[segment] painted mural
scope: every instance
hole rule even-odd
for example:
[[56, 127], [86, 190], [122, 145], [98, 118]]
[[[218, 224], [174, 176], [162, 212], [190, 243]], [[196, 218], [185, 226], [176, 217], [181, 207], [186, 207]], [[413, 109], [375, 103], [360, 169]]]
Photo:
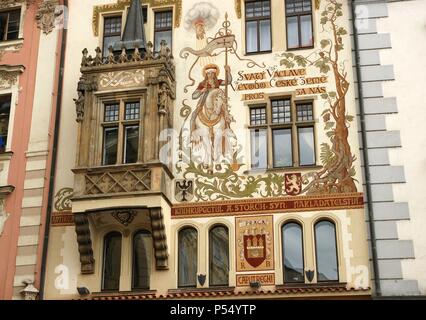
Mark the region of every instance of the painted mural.
[[[184, 98], [181, 102], [180, 116], [184, 121], [179, 133], [179, 160], [176, 166], [177, 174], [181, 176], [186, 183], [194, 185], [191, 196], [196, 201], [228, 200], [250, 197], [273, 197], [357, 192], [356, 171], [354, 165], [356, 158], [352, 153], [348, 140], [348, 136], [354, 116], [347, 113], [345, 98], [350, 85], [347, 79], [346, 61], [341, 58], [341, 52], [345, 50], [342, 39], [348, 36], [347, 31], [338, 24], [343, 15], [342, 4], [335, 0], [328, 0], [321, 3], [321, 15], [320, 48], [314, 50], [307, 56], [286, 52], [275, 54], [277, 65], [269, 65], [239, 56], [239, 47], [227, 15], [217, 31], [212, 29], [220, 17], [216, 8], [209, 3], [199, 3], [189, 10], [185, 18], [186, 29], [195, 31], [195, 46], [182, 49], [179, 56], [191, 65], [187, 77], [189, 82], [184, 88]], [[314, 94], [320, 96], [322, 103], [318, 103], [318, 107], [324, 106], [319, 113], [329, 142], [320, 144], [320, 159], [322, 168], [316, 171], [287, 173], [277, 171], [265, 172], [255, 175], [243, 171], [249, 170], [243, 155], [243, 146], [235, 133], [235, 105], [231, 105], [229, 95], [230, 90], [241, 93], [241, 101], [263, 99], [264, 92], [252, 92], [259, 89], [266, 91], [270, 88], [283, 88], [297, 96]], [[245, 63], [245, 70], [233, 70], [235, 63]], [[181, 192], [180, 187], [176, 185], [177, 193]], [[212, 37], [207, 37], [207, 33], [211, 33]]]

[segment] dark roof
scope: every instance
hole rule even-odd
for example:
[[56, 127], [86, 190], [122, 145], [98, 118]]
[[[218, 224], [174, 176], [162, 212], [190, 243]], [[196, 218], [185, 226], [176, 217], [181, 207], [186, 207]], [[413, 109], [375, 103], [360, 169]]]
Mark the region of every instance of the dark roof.
[[144, 27], [144, 23], [142, 6], [140, 0], [132, 0], [132, 2], [128, 14], [124, 31], [121, 41], [116, 42], [113, 47], [114, 51], [121, 50], [124, 45], [127, 50], [131, 50], [137, 47], [141, 50], [145, 50], [146, 46], [146, 43]]

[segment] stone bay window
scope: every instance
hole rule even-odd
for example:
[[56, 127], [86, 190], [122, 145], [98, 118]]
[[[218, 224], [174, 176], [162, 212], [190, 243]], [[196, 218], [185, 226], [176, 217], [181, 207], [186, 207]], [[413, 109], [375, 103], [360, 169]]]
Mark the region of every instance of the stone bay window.
[[[76, 112], [78, 126], [76, 164], [73, 170], [74, 180], [73, 210], [79, 249], [82, 274], [94, 274], [99, 283], [99, 290], [147, 290], [149, 286], [148, 273], [168, 269], [168, 252], [165, 229], [163, 220], [164, 212], [170, 209], [171, 197], [170, 193], [173, 176], [168, 165], [159, 155], [164, 142], [159, 138], [161, 133], [172, 128], [173, 104], [175, 97], [175, 68], [173, 58], [165, 41], [161, 42], [159, 53], [153, 53], [151, 44], [146, 43], [141, 2], [134, 0], [131, 4], [123, 34], [111, 43], [106, 57], [100, 48], [95, 49], [95, 55], [90, 55], [87, 49], [83, 50], [80, 80], [77, 85]], [[133, 275], [127, 275], [123, 270], [131, 269], [133, 260]], [[131, 259], [133, 249], [143, 247], [144, 253], [134, 251]], [[111, 253], [115, 250], [121, 254], [121, 258]], [[151, 240], [144, 241], [148, 234]], [[95, 261], [100, 264], [96, 268]]]

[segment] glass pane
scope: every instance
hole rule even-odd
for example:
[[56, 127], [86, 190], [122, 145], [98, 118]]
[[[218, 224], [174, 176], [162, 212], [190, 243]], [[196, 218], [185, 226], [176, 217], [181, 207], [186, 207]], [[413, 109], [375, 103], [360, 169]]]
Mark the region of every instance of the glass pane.
[[118, 17], [109, 17], [105, 18], [104, 23], [104, 36], [114, 35], [121, 34], [122, 23], [121, 20], [122, 20], [121, 16], [116, 16]]
[[137, 126], [127, 126], [129, 127], [125, 127], [125, 135], [124, 156], [124, 163], [136, 163], [137, 161], [138, 154], [139, 136], [139, 127]]
[[104, 131], [104, 144], [103, 161], [103, 165], [112, 165], [116, 164], [117, 160], [118, 135], [118, 129], [119, 128], [116, 127], [112, 128], [105, 128]]
[[299, 39], [298, 22], [298, 18], [296, 17], [288, 17], [287, 20], [287, 38], [288, 48], [295, 48], [299, 47]]
[[113, 232], [108, 234], [105, 238], [104, 243], [104, 259], [103, 282], [103, 290], [119, 290], [119, 286], [121, 266], [121, 233]]
[[284, 225], [282, 229], [282, 243], [284, 262], [283, 260], [284, 270], [284, 282], [304, 282], [304, 270], [303, 247], [303, 241], [302, 230], [301, 226], [295, 223], [289, 223]]
[[318, 281], [338, 281], [338, 275], [337, 252], [336, 243], [335, 228], [334, 224], [328, 221], [322, 221], [315, 225], [316, 258], [317, 266], [317, 275]]
[[110, 105], [105, 105], [105, 112], [104, 121], [107, 122], [111, 122], [118, 121], [119, 119], [119, 104], [112, 104]]
[[2, 95], [4, 96], [0, 96], [0, 153], [5, 152], [6, 149], [8, 133], [9, 121], [11, 102], [11, 95]]
[[305, 15], [300, 17], [301, 21], [301, 46], [304, 47], [311, 46], [313, 45], [312, 28], [312, 20], [311, 15]]
[[103, 57], [107, 57], [109, 53], [109, 48], [110, 46], [114, 46], [114, 42], [115, 43], [121, 40], [121, 36], [109, 36], [104, 38], [103, 51]]
[[134, 236], [133, 247], [133, 277], [132, 288], [143, 289], [149, 289], [150, 285], [150, 277], [151, 255], [152, 242], [150, 233], [146, 231], [140, 231]]
[[259, 108], [251, 108], [250, 111], [250, 124], [253, 125], [259, 125], [266, 124], [266, 109], [265, 107], [261, 107]]
[[257, 23], [257, 21], [251, 21], [246, 23], [246, 50], [248, 53], [252, 52], [257, 52], [258, 50], [258, 46], [257, 48], [258, 42]]
[[7, 18], [8, 14], [5, 12], [1, 13], [0, 14], [0, 41], [6, 40], [5, 39], [5, 35], [7, 24]]
[[126, 103], [125, 112], [125, 120], [132, 120], [139, 119], [140, 107], [140, 103], [138, 102], [132, 102], [130, 103]]
[[273, 131], [273, 141], [274, 167], [288, 167], [293, 166], [292, 153], [291, 129], [277, 129]]
[[314, 139], [314, 128], [312, 127], [307, 127], [305, 128], [298, 128], [299, 148], [300, 165], [314, 165], [315, 163]]
[[215, 286], [219, 285], [226, 286], [228, 285], [229, 257], [229, 249], [228, 228], [221, 226], [213, 228], [210, 232], [209, 237], [209, 253], [210, 269], [209, 273], [210, 277], [210, 285]]
[[178, 273], [178, 287], [196, 287], [197, 283], [197, 231], [192, 228], [187, 228], [180, 231], [179, 233], [178, 246], [179, 244]]
[[272, 101], [272, 122], [275, 123], [290, 123], [291, 121], [291, 103], [290, 99], [285, 99], [287, 100], [276, 100]]
[[312, 103], [307, 103], [305, 104], [299, 104], [296, 106], [297, 110], [297, 120], [298, 122], [305, 121], [312, 121], [313, 119], [313, 107]]
[[261, 21], [260, 22], [260, 51], [266, 51], [271, 50], [271, 29], [270, 20], [263, 20]]
[[251, 167], [258, 169], [267, 168], [267, 131], [268, 130], [264, 129], [255, 130], [251, 130]]
[[246, 12], [246, 18], [250, 18], [254, 17], [254, 6], [255, 8], [254, 4], [256, 3], [252, 2], [246, 2], [245, 6]]
[[155, 15], [155, 29], [164, 28], [172, 28], [172, 11], [165, 11], [163, 12], [156, 12]]
[[172, 45], [172, 31], [170, 30], [171, 31], [166, 31], [156, 32], [155, 35], [155, 45], [154, 49], [157, 53], [160, 49], [160, 45], [162, 40], [165, 40], [167, 44], [167, 46], [171, 51]]

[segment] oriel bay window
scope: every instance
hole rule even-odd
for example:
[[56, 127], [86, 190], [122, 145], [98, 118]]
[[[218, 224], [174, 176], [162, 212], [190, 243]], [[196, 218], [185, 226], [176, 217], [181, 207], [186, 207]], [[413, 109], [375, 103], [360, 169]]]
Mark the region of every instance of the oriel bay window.
[[172, 37], [173, 15], [173, 10], [163, 11], [155, 12], [154, 33], [154, 50], [158, 52], [160, 48], [161, 42], [163, 40], [167, 42], [167, 46], [171, 51], [172, 47]]
[[306, 48], [313, 47], [313, 34], [312, 11], [312, 0], [286, 0], [285, 3], [286, 20], [287, 40], [287, 49]]
[[280, 168], [306, 166], [312, 166], [316, 164], [315, 148], [313, 102], [295, 102], [288, 98], [270, 100], [269, 104], [258, 106], [260, 105], [250, 107], [251, 165], [252, 169]]
[[18, 39], [20, 26], [21, 9], [14, 9], [16, 10], [4, 11], [0, 11], [0, 42], [3, 41], [14, 40]]
[[137, 162], [141, 151], [139, 147], [141, 129], [141, 100], [134, 100], [126, 101], [122, 100], [118, 102], [104, 103], [104, 120], [102, 124], [103, 130], [103, 142], [102, 165], [128, 164]]
[[246, 53], [258, 53], [271, 51], [272, 46], [271, 23], [271, 0], [266, 0], [260, 1], [256, 0], [252, 1], [245, 1], [245, 11]]

